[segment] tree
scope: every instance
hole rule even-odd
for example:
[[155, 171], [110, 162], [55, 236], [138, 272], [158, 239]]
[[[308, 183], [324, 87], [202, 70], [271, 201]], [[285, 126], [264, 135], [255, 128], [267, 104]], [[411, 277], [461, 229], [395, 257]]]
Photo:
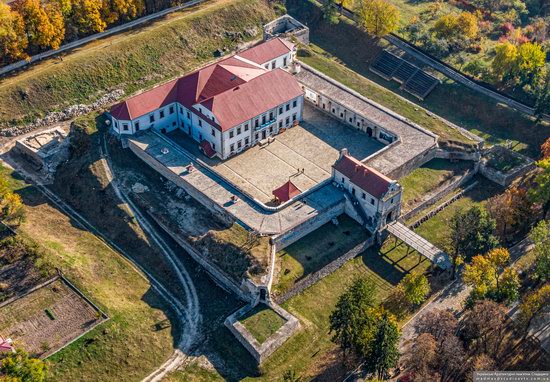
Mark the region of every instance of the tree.
[[419, 305], [423, 303], [430, 292], [430, 285], [428, 280], [426, 276], [422, 274], [416, 274], [408, 273], [401, 281], [398, 287], [402, 289], [405, 298], [409, 304], [414, 305]]
[[467, 311], [462, 322], [463, 327], [461, 333], [469, 343], [473, 343], [477, 348], [483, 350], [484, 353], [494, 357], [498, 355], [502, 341], [504, 338], [507, 316], [507, 307], [490, 300], [477, 301], [472, 309]]
[[464, 367], [466, 359], [466, 355], [462, 343], [455, 334], [453, 334], [442, 342], [438, 350], [437, 369], [440, 374], [440, 381], [444, 382], [449, 381], [463, 380], [460, 378], [464, 373]]
[[546, 53], [540, 44], [528, 42], [520, 45], [517, 52], [517, 66], [518, 74], [523, 84], [533, 84], [535, 80], [540, 73], [546, 62]]
[[400, 17], [398, 9], [395, 6], [384, 0], [372, 0], [363, 2], [358, 12], [360, 16], [360, 24], [364, 26], [368, 33], [375, 35], [377, 37], [382, 37], [396, 30], [398, 26]]
[[474, 256], [471, 263], [466, 265], [463, 274], [463, 279], [466, 284], [473, 287], [471, 298], [473, 301], [485, 298], [490, 298], [500, 302], [511, 302], [518, 298], [519, 283], [519, 279], [515, 270], [511, 268], [505, 268], [509, 261], [509, 253], [507, 249], [503, 248], [498, 248], [490, 251], [487, 254]]
[[454, 40], [455, 39], [475, 39], [479, 34], [479, 30], [477, 17], [473, 14], [468, 12], [462, 12], [459, 14], [449, 14], [441, 16], [436, 22], [433, 28], [436, 37]]
[[546, 158], [541, 160], [536, 163], [541, 170], [536, 176], [534, 180], [535, 182], [535, 186], [531, 187], [528, 194], [532, 202], [537, 203], [541, 205], [543, 210], [543, 218], [545, 218], [550, 210], [550, 158]]
[[18, 223], [21, 223], [24, 218], [24, 208], [21, 197], [19, 195], [12, 192], [8, 192], [10, 193], [5, 194], [0, 203], [1, 209], [1, 218], [11, 221], [18, 220]]
[[526, 296], [519, 307], [520, 316], [520, 320], [523, 324], [525, 329], [525, 335], [528, 334], [532, 322], [550, 307], [550, 284], [546, 284], [537, 290]]
[[493, 75], [500, 81], [505, 81], [515, 78], [515, 74], [517, 71], [517, 63], [518, 51], [517, 47], [509, 42], [503, 42], [505, 43], [498, 44], [495, 48], [495, 55], [492, 62], [491, 67]]
[[385, 379], [388, 370], [396, 366], [399, 359], [399, 353], [398, 348], [400, 332], [395, 318], [386, 312], [383, 312], [377, 324], [374, 337], [370, 343], [364, 344], [364, 348], [368, 350], [363, 353], [366, 369], [376, 374], [379, 379]]
[[106, 28], [106, 24], [101, 16], [102, 0], [75, 0], [72, 7], [73, 10], [72, 15], [72, 23], [78, 30], [82, 34], [88, 34], [97, 32], [101, 32]]
[[26, 58], [25, 50], [28, 45], [28, 40], [24, 30], [24, 22], [20, 14], [12, 10], [7, 4], [0, 2], [0, 63], [5, 64], [15, 60]]
[[498, 240], [494, 235], [494, 231], [496, 227], [496, 222], [488, 216], [486, 211], [475, 205], [467, 211], [457, 210], [450, 220], [450, 227], [448, 241], [449, 251], [453, 261], [453, 279], [456, 272], [456, 268], [462, 258], [469, 259], [478, 254], [485, 253], [498, 245]]
[[409, 356], [406, 360], [406, 365], [407, 369], [413, 372], [415, 376], [415, 380], [425, 381], [437, 379], [434, 373], [437, 360], [437, 353], [438, 345], [434, 337], [428, 333], [422, 333], [416, 338]]
[[432, 335], [439, 345], [447, 338], [454, 335], [457, 331], [458, 325], [458, 321], [451, 311], [447, 310], [433, 310], [426, 313], [421, 321], [417, 324], [416, 329], [418, 333], [426, 333]]
[[145, 7], [143, 0], [103, 0], [101, 12], [103, 20], [108, 24], [112, 24], [120, 20], [124, 21], [128, 21], [137, 17], [144, 13]]
[[542, 220], [532, 229], [529, 235], [534, 244], [533, 252], [535, 256], [535, 278], [542, 282], [550, 281], [550, 222]]
[[13, 3], [14, 9], [21, 14], [24, 21], [26, 34], [30, 45], [39, 48], [49, 48], [58, 49], [64, 37], [64, 21], [60, 11], [54, 4], [42, 4], [40, 0], [18, 0]]
[[47, 368], [44, 362], [38, 359], [32, 358], [29, 357], [28, 353], [18, 348], [15, 353], [10, 353], [3, 359], [0, 365], [0, 372], [6, 375], [17, 379], [22, 382], [43, 382], [46, 376]]
[[332, 341], [338, 344], [342, 348], [344, 359], [349, 351], [355, 348], [359, 342], [359, 338], [365, 336], [365, 332], [374, 326], [374, 317], [368, 313], [375, 306], [374, 295], [374, 286], [361, 278], [354, 281], [348, 289], [340, 297], [334, 310], [331, 314], [329, 319], [330, 323], [330, 333], [333, 333]]
[[[535, 86], [534, 97], [535, 95], [535, 114], [537, 123], [541, 121], [544, 114], [550, 114], [550, 66], [547, 65], [545, 71], [545, 75], [540, 75], [538, 80]], [[547, 153], [545, 156], [543, 149], [543, 158], [550, 158], [550, 139], [547, 139]]]
[[328, 0], [324, 2], [322, 10], [323, 10], [323, 17], [329, 24], [334, 25], [338, 24], [340, 20], [339, 19], [335, 6], [335, 4], [334, 0]]
[[550, 138], [547, 138], [545, 142], [541, 145], [541, 151], [542, 159], [545, 159], [550, 158]]
[[488, 200], [486, 207], [488, 213], [496, 223], [496, 232], [501, 242], [505, 243], [509, 241], [509, 234], [525, 229], [530, 223], [532, 214], [530, 201], [527, 197], [527, 190], [515, 186], [511, 186], [502, 194], [496, 196]]

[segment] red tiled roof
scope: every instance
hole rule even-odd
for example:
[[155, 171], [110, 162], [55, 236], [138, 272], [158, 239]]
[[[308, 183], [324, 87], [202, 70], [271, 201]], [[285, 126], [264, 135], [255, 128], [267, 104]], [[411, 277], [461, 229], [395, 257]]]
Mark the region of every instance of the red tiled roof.
[[303, 94], [303, 91], [293, 76], [281, 69], [275, 69], [255, 78], [252, 80], [232, 89], [215, 96], [200, 104], [212, 111], [223, 131], [233, 127], [250, 119], [257, 116], [261, 113], [293, 99]]
[[388, 190], [392, 180], [376, 170], [365, 165], [351, 156], [347, 155], [343, 155], [333, 166], [336, 170], [351, 180], [349, 181], [378, 199], [382, 197]]
[[301, 192], [297, 186], [296, 186], [289, 180], [284, 184], [272, 192], [275, 197], [281, 202], [283, 203], [287, 201], [300, 194]]
[[293, 44], [284, 40], [280, 38], [274, 38], [237, 54], [240, 55], [239, 56], [254, 62], [261, 65], [290, 52], [294, 48]]
[[214, 149], [212, 147], [209, 141], [203, 139], [199, 146], [207, 157], [212, 158], [214, 157], [216, 153]]
[[[132, 97], [112, 107], [110, 112], [113, 117], [120, 120], [131, 120], [135, 119], [176, 101], [190, 109], [192, 105], [199, 103], [212, 110], [219, 123], [211, 123], [217, 128], [222, 130], [230, 128], [267, 110], [298, 96], [302, 93], [295, 79], [287, 73], [278, 69], [275, 74], [266, 70], [257, 64], [237, 56], [233, 56], [215, 63], [183, 77], [169, 82]], [[275, 38], [251, 49], [260, 52], [266, 48], [259, 48], [266, 45], [269, 50], [280, 51], [278, 47], [282, 44], [288, 52], [287, 43]]]

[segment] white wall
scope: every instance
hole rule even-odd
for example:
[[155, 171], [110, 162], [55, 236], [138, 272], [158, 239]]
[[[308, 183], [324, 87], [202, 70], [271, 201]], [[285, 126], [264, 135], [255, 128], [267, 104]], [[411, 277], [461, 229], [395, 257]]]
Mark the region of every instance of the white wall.
[[[288, 53], [280, 56], [272, 60], [261, 63], [260, 66], [264, 67], [265, 69], [272, 70], [278, 68], [284, 68], [288, 66], [294, 59], [295, 52], [292, 51]], [[286, 61], [286, 66], [285, 64]]]

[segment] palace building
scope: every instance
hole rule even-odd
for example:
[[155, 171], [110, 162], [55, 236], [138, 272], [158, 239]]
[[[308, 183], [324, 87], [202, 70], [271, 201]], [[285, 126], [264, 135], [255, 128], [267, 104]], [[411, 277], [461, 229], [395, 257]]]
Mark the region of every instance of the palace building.
[[304, 95], [302, 88], [293, 76], [285, 70], [294, 60], [296, 50], [293, 44], [279, 38], [274, 38], [230, 57], [219, 61], [192, 73], [132, 97], [112, 107], [110, 113], [112, 127], [115, 133], [122, 135], [132, 135], [144, 130], [153, 129], [165, 134], [179, 128], [199, 143], [201, 150], [208, 156], [226, 159], [298, 123], [302, 118]]

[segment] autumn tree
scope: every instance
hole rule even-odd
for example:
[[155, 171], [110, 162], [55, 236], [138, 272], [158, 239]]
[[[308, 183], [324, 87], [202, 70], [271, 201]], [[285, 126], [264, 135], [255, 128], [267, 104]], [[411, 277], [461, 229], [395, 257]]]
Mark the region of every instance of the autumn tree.
[[331, 314], [329, 319], [330, 325], [330, 333], [333, 333], [332, 341], [338, 344], [342, 350], [344, 359], [348, 352], [356, 347], [359, 342], [359, 338], [374, 325], [374, 317], [369, 313], [375, 306], [374, 295], [375, 291], [373, 285], [362, 278], [354, 281], [351, 285], [340, 297], [333, 312]]
[[462, 324], [461, 332], [463, 336], [470, 345], [493, 357], [498, 356], [502, 342], [504, 338], [507, 316], [507, 309], [506, 307], [491, 300], [483, 300], [475, 303], [472, 309], [466, 311]]
[[46, 379], [47, 368], [45, 363], [38, 359], [29, 357], [28, 353], [18, 348], [15, 353], [10, 353], [4, 358], [0, 364], [0, 375], [5, 375], [21, 382], [42, 382]]
[[137, 17], [143, 14], [145, 9], [145, 5], [143, 0], [103, 0], [101, 12], [103, 20], [108, 24], [112, 24], [121, 21], [128, 21]]
[[519, 307], [520, 319], [524, 327], [525, 335], [527, 335], [532, 323], [536, 318], [541, 316], [550, 306], [550, 284], [546, 284], [537, 290], [527, 295], [523, 300]]
[[510, 241], [510, 235], [518, 231], [525, 229], [529, 224], [532, 214], [531, 203], [527, 196], [527, 190], [516, 186], [511, 186], [503, 193], [488, 200], [486, 207], [487, 211], [491, 218], [495, 220], [496, 224], [496, 232], [501, 242], [505, 243]]
[[535, 185], [529, 189], [528, 194], [532, 202], [540, 204], [542, 206], [543, 214], [544, 219], [550, 210], [550, 158], [546, 158], [541, 160], [536, 163], [540, 170], [540, 172], [536, 175], [534, 179]]
[[439, 345], [447, 338], [453, 335], [457, 332], [458, 325], [458, 321], [452, 312], [448, 310], [431, 310], [426, 313], [416, 326], [416, 330], [420, 333], [427, 333], [431, 335]]
[[40, 0], [18, 0], [13, 3], [14, 9], [21, 14], [25, 27], [25, 32], [27, 36], [29, 44], [35, 48], [51, 48], [55, 49], [59, 48], [64, 37], [64, 22], [63, 17], [58, 7], [52, 3], [42, 4]]
[[475, 255], [486, 252], [494, 248], [498, 245], [498, 241], [494, 234], [496, 223], [494, 219], [490, 218], [485, 210], [477, 206], [475, 206], [465, 211], [458, 209], [450, 220], [448, 238], [447, 237], [449, 252], [453, 261], [452, 276], [454, 277], [456, 272], [456, 268], [460, 263], [462, 259], [470, 259]]
[[102, 0], [74, 0], [72, 7], [72, 15], [71, 22], [77, 29], [79, 33], [84, 35], [92, 33], [101, 32], [106, 28], [106, 24], [101, 15], [102, 4]]
[[25, 50], [29, 44], [24, 29], [25, 27], [23, 19], [19, 13], [12, 10], [10, 6], [0, 1], [0, 64], [6, 64], [12, 61], [26, 58]]
[[[535, 110], [536, 122], [540, 122], [545, 114], [550, 114], [550, 66], [547, 64], [544, 73], [539, 76], [534, 86], [535, 106]], [[543, 149], [543, 158], [550, 158], [550, 139], [547, 139], [547, 154], [545, 157]]]
[[399, 24], [399, 19], [400, 17], [398, 9], [393, 5], [387, 1], [383, 0], [371, 0], [369, 1], [363, 1], [358, 12], [360, 20], [359, 22], [367, 31], [369, 33], [377, 37], [382, 37], [396, 30]]
[[492, 62], [491, 67], [493, 75], [499, 80], [505, 82], [515, 77], [518, 53], [517, 47], [509, 42], [503, 42], [505, 43], [498, 44], [495, 48], [495, 55]]
[[423, 381], [434, 380], [438, 380], [435, 370], [437, 363], [437, 356], [438, 344], [433, 336], [428, 333], [422, 333], [416, 338], [409, 355], [406, 359], [406, 365], [407, 369], [413, 372], [416, 380]]
[[468, 12], [463, 12], [459, 14], [453, 14], [453, 13], [441, 16], [436, 22], [433, 28], [435, 35], [440, 38], [451, 39], [473, 39], [479, 36], [479, 29], [477, 17], [473, 14]]
[[427, 297], [430, 292], [430, 285], [427, 277], [423, 274], [418, 273], [418, 274], [409, 273], [402, 279], [398, 286], [403, 292], [403, 295], [407, 302], [412, 305], [419, 305], [423, 303]]
[[532, 229], [529, 235], [534, 244], [533, 252], [535, 256], [535, 268], [534, 273], [536, 279], [542, 282], [550, 281], [550, 222], [542, 220]]
[[542, 159], [546, 159], [550, 158], [550, 138], [547, 138], [545, 142], [541, 145], [541, 151]]
[[509, 303], [516, 300], [518, 296], [519, 282], [519, 278], [516, 271], [512, 268], [507, 268], [510, 257], [508, 250], [504, 248], [496, 248], [483, 255], [474, 256], [471, 263], [466, 265], [463, 274], [463, 279], [466, 284], [472, 286], [473, 290], [470, 298], [471, 302], [485, 298], [489, 298], [499, 302], [505, 302]]
[[536, 43], [527, 42], [520, 45], [518, 49], [517, 62], [517, 68], [518, 72], [517, 74], [523, 84], [533, 84], [534, 81], [540, 73], [546, 62], [546, 52], [540, 44]]

